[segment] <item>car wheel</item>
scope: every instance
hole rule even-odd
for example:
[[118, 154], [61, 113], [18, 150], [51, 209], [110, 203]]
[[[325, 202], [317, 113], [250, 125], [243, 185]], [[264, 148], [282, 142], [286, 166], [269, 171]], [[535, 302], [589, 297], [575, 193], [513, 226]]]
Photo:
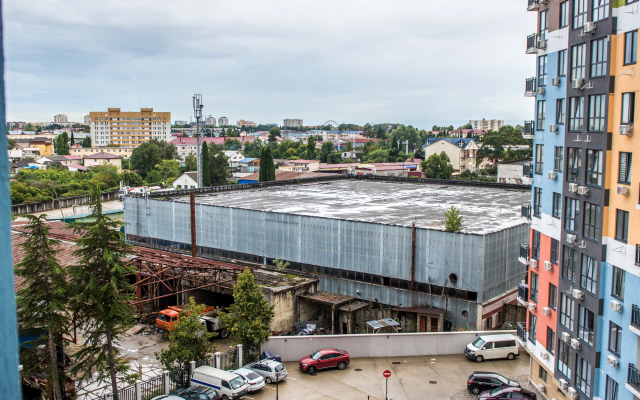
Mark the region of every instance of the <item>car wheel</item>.
[[268, 376], [265, 380], [265, 381], [267, 384], [271, 384], [273, 382], [271, 378], [269, 377]]
[[312, 366], [310, 367], [309, 367], [307, 372], [310, 374], [311, 374], [315, 373], [316, 369], [316, 368]]
[[475, 361], [479, 363], [483, 361], [484, 359], [484, 357], [480, 355], [479, 355], [475, 357]]
[[220, 398], [223, 400], [229, 400], [228, 396], [226, 395], [224, 395]]
[[471, 391], [474, 395], [478, 395], [480, 393], [480, 389], [477, 387], [473, 387]]
[[229, 337], [228, 329], [224, 328], [223, 329], [219, 331], [219, 336], [221, 339], [225, 339]]
[[346, 363], [344, 362], [340, 362], [337, 367], [338, 367], [339, 370], [344, 370], [346, 367]]
[[515, 354], [513, 353], [509, 353], [507, 357], [508, 360], [513, 360], [515, 358]]

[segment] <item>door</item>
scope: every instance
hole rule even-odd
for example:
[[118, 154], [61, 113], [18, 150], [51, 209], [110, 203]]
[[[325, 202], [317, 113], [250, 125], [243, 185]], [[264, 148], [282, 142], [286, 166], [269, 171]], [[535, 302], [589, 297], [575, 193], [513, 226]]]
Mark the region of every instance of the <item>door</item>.
[[430, 317], [430, 332], [438, 332], [438, 318], [436, 317]]
[[322, 369], [327, 368], [329, 367], [332, 355], [330, 354], [325, 354], [318, 360], [319, 362], [317, 366], [318, 369]]
[[494, 343], [492, 342], [487, 342], [484, 346], [481, 351], [481, 355], [486, 359], [490, 359], [495, 358], [494, 353]]
[[421, 315], [420, 317], [419, 315], [419, 327], [418, 331], [421, 332], [426, 332], [426, 317]]

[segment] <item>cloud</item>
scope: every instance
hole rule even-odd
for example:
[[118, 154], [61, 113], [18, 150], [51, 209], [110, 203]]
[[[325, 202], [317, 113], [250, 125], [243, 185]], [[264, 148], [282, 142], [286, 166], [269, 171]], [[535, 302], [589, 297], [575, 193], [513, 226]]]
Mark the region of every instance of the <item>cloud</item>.
[[284, 1], [245, 0], [121, 1], [40, 0], [37, 7], [21, 0], [7, 0], [4, 5], [7, 104], [8, 120], [50, 121], [55, 113], [66, 113], [76, 121], [89, 112], [114, 107], [135, 111], [140, 105], [171, 112], [174, 119], [189, 119], [192, 93], [203, 93], [205, 115], [228, 116], [232, 122], [243, 117], [264, 123], [281, 123], [283, 118], [304, 118], [306, 123], [319, 124], [331, 119], [341, 122], [399, 122], [427, 128], [434, 124], [461, 125], [474, 118], [499, 118], [515, 124], [531, 117], [534, 104], [523, 96], [524, 79], [534, 74], [535, 61], [524, 53], [525, 36], [535, 29], [535, 18], [520, 2], [459, 0], [455, 2], [415, 0]]

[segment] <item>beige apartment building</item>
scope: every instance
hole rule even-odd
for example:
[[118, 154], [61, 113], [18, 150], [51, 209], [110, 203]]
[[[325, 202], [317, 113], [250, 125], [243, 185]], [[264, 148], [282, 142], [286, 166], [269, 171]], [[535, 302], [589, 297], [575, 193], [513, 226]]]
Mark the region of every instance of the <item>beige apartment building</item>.
[[131, 111], [124, 112], [119, 108], [108, 108], [107, 112], [90, 112], [90, 126], [92, 145], [94, 147], [103, 147], [109, 144], [117, 144], [124, 148], [134, 148], [151, 139], [163, 140], [167, 142], [171, 140], [171, 112], [157, 112], [150, 108], [141, 108], [139, 112]]
[[481, 120], [470, 120], [471, 128], [475, 130], [489, 130], [498, 131], [504, 124], [504, 120], [499, 120], [493, 119], [489, 120], [483, 119]]
[[133, 148], [113, 147], [91, 147], [89, 148], [80, 147], [76, 148], [69, 148], [70, 155], [76, 155], [82, 157], [89, 155], [97, 154], [102, 152], [111, 154], [121, 156], [126, 159], [130, 158]]
[[68, 123], [68, 116], [64, 114], [59, 114], [54, 116], [54, 123]]

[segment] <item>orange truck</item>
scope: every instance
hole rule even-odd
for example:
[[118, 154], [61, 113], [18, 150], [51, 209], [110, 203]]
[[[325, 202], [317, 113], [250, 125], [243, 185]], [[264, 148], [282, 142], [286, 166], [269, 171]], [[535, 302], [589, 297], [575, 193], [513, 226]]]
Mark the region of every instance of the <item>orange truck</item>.
[[[179, 320], [179, 313], [184, 309], [184, 305], [179, 305], [177, 306], [169, 306], [167, 309], [160, 311], [156, 320], [156, 327], [159, 332], [167, 333], [173, 330], [175, 325]], [[203, 313], [203, 315], [216, 311], [214, 306], [205, 306]]]

